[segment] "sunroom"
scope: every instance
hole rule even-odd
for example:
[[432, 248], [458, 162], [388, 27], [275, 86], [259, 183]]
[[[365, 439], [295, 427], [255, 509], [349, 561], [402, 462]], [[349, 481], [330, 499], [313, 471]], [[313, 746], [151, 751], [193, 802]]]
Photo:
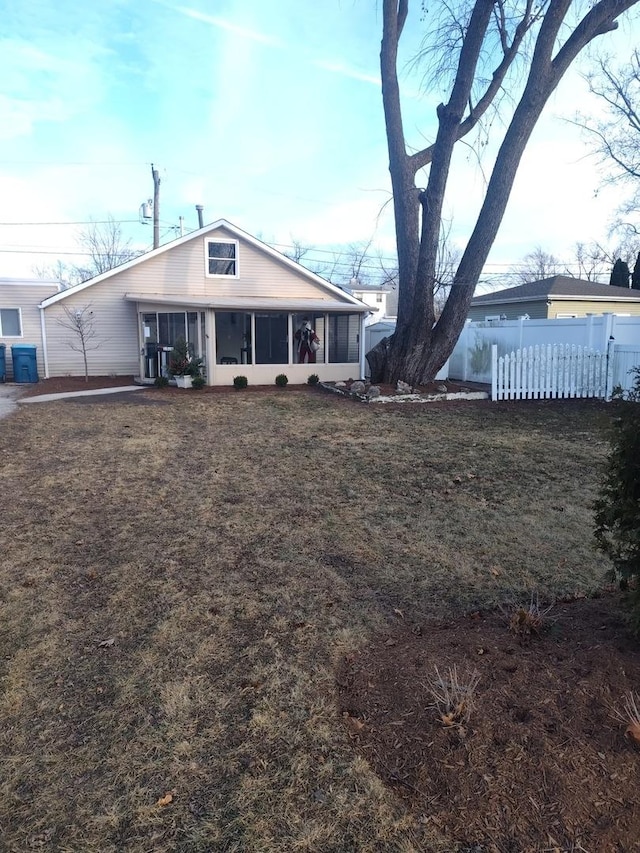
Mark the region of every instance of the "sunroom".
[[[140, 353], [140, 376], [149, 381], [167, 374], [170, 352], [178, 338], [185, 337], [193, 354], [203, 359], [207, 385], [232, 385], [235, 376], [245, 375], [250, 384], [264, 385], [273, 384], [278, 374], [285, 373], [292, 384], [304, 384], [311, 374], [316, 374], [322, 382], [364, 377], [364, 322], [368, 309], [364, 304], [330, 299], [231, 298], [227, 297], [208, 298], [163, 295], [150, 302], [148, 294], [127, 294], [126, 299], [137, 303]], [[299, 345], [300, 331], [305, 326], [314, 330], [314, 352], [302, 352]]]

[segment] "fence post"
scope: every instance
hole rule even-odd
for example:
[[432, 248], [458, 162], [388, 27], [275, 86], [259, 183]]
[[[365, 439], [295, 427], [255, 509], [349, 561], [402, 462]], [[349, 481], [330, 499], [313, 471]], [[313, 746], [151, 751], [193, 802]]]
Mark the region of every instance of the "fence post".
[[615, 349], [615, 341], [612, 336], [607, 343], [606, 370], [605, 395], [604, 398], [607, 402], [611, 401], [613, 389], [613, 373]]
[[467, 320], [463, 329], [462, 334], [462, 367], [463, 381], [468, 381], [469, 344], [470, 325], [471, 321]]
[[497, 358], [497, 345], [492, 343], [491, 350], [491, 363], [492, 367], [491, 374], [491, 398], [493, 402], [497, 399], [497, 373], [498, 369]]

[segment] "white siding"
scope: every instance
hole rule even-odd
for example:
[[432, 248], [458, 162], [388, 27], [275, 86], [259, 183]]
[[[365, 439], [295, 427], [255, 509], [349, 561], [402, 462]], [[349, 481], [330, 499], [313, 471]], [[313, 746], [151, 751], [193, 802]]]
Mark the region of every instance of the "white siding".
[[22, 328], [22, 334], [21, 338], [0, 336], [0, 343], [5, 344], [6, 348], [7, 380], [13, 379], [11, 347], [14, 344], [35, 344], [37, 348], [36, 352], [38, 372], [40, 377], [44, 376], [43, 345], [41, 335], [40, 312], [37, 306], [44, 299], [56, 293], [58, 289], [56, 285], [50, 282], [42, 283], [0, 281], [0, 308], [19, 308], [21, 312]]
[[[237, 239], [236, 235], [219, 227], [205, 236], [200, 235], [119, 273], [115, 272], [106, 279], [69, 296], [45, 309], [50, 376], [81, 375], [84, 371], [82, 355], [72, 350], [68, 343], [75, 343], [73, 334], [59, 325], [64, 316], [64, 307], [73, 310], [91, 305], [99, 348], [88, 352], [89, 375], [138, 375], [140, 370], [140, 348], [137, 304], [123, 299], [127, 293], [148, 294], [150, 306], [154, 303], [153, 295], [168, 296], [181, 295], [198, 298], [232, 297], [265, 298], [282, 297], [320, 300], [334, 303], [340, 297], [299, 273], [240, 238], [238, 256], [238, 278], [211, 277], [206, 275], [206, 240]], [[179, 311], [181, 306], [155, 303], [158, 311]], [[197, 310], [196, 305], [190, 305], [188, 310]]]
[[109, 278], [108, 281], [122, 292], [157, 294], [165, 296], [179, 294], [195, 297], [201, 296], [209, 298], [216, 297], [291, 297], [336, 300], [335, 294], [308, 280], [285, 264], [263, 253], [245, 241], [239, 240], [238, 261], [239, 278], [206, 276], [205, 254], [207, 240], [228, 239], [234, 236], [222, 229], [217, 229], [204, 237], [200, 236]]
[[73, 350], [70, 345], [78, 345], [78, 340], [74, 333], [60, 325], [61, 320], [66, 322], [65, 308], [72, 311], [90, 306], [93, 316], [96, 338], [90, 345], [98, 348], [88, 350], [88, 361], [89, 375], [137, 375], [139, 371], [139, 356], [138, 327], [136, 305], [125, 300], [123, 292], [114, 279], [108, 279], [55, 304], [45, 309], [46, 331], [50, 376], [84, 375], [84, 367], [82, 354]]

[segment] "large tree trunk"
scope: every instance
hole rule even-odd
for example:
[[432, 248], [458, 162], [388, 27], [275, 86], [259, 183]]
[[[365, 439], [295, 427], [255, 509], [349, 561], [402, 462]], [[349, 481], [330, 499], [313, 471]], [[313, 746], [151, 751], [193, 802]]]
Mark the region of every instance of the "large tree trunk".
[[[511, 20], [501, 0], [475, 0], [468, 19], [456, 22], [464, 33], [449, 101], [438, 108], [438, 132], [435, 142], [422, 151], [407, 155], [403, 128], [397, 72], [398, 44], [408, 12], [408, 0], [384, 0], [381, 58], [382, 86], [395, 217], [399, 278], [398, 320], [395, 333], [367, 354], [373, 381], [395, 382], [400, 379], [416, 386], [431, 380], [449, 357], [463, 328], [474, 291], [500, 225], [524, 149], [548, 99], [572, 61], [593, 38], [616, 27], [615, 18], [640, 0], [601, 0], [593, 5], [559, 48], [559, 36], [573, 0], [548, 0], [543, 17], [531, 0], [522, 0], [521, 19], [511, 35], [508, 30]], [[539, 22], [539, 29], [530, 61], [526, 85], [500, 147], [477, 222], [460, 262], [440, 319], [435, 320], [434, 297], [444, 197], [455, 143], [471, 129], [493, 100], [528, 31]], [[471, 102], [479, 59], [487, 45], [487, 34], [492, 22], [497, 29], [503, 53], [486, 90], [474, 108]], [[426, 189], [419, 191], [416, 186], [416, 171], [430, 164]]]

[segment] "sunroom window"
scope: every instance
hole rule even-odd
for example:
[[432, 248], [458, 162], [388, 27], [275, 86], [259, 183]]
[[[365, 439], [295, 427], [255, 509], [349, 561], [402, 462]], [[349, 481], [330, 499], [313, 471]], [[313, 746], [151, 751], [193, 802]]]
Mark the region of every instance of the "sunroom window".
[[219, 241], [210, 240], [206, 242], [207, 250], [207, 274], [210, 276], [222, 276], [237, 277], [238, 243], [235, 241]]

